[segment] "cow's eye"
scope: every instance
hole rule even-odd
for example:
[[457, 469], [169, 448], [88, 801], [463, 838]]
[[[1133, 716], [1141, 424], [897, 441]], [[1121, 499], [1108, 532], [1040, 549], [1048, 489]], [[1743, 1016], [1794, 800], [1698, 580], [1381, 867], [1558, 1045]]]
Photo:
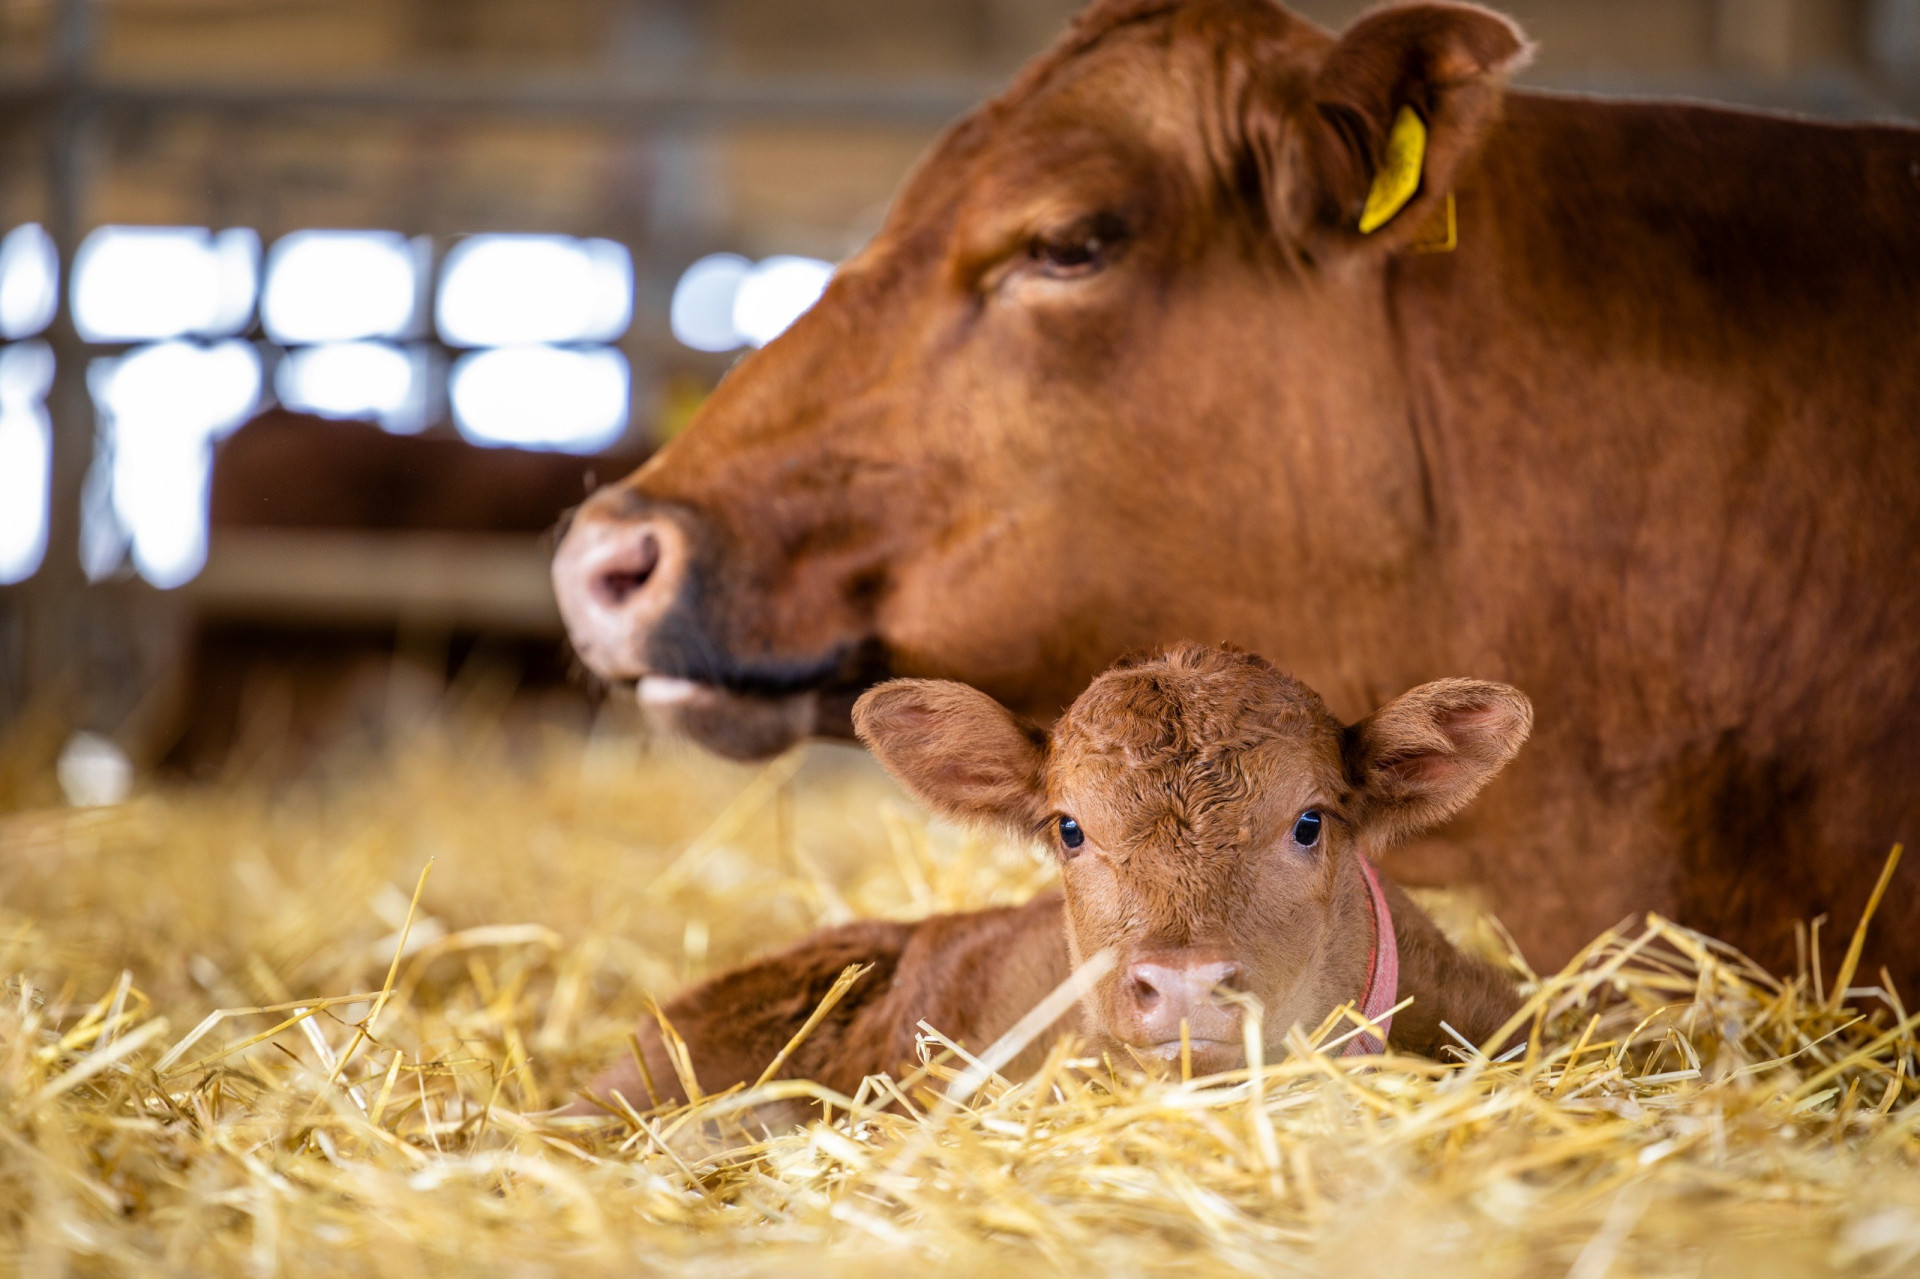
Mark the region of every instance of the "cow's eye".
[[1083, 830], [1075, 819], [1065, 816], [1058, 818], [1057, 829], [1061, 845], [1067, 856], [1071, 857], [1083, 845], [1085, 838]]
[[1321, 835], [1323, 820], [1321, 814], [1314, 810], [1308, 810], [1297, 818], [1292, 834], [1294, 842], [1301, 848], [1311, 848], [1316, 845]]
[[1037, 236], [1029, 245], [1029, 255], [1041, 273], [1053, 278], [1069, 279], [1092, 274], [1110, 263], [1126, 239], [1125, 224], [1114, 214], [1101, 214], [1083, 219], [1060, 231]]

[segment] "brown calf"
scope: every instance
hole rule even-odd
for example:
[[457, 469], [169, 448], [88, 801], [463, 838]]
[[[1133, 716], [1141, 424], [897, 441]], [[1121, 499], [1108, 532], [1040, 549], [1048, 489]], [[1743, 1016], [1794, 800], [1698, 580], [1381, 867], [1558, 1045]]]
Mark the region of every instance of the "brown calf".
[[[975, 1051], [983, 1050], [1091, 956], [1110, 951], [1117, 961], [1082, 1000], [1081, 1032], [1116, 1059], [1177, 1060], [1185, 1027], [1195, 1070], [1205, 1073], [1244, 1064], [1240, 1000], [1215, 1001], [1223, 986], [1261, 1005], [1268, 1049], [1278, 1051], [1289, 1026], [1314, 1025], [1348, 1001], [1377, 1016], [1403, 997], [1414, 1001], [1389, 1023], [1392, 1048], [1436, 1056], [1450, 1041], [1441, 1021], [1476, 1043], [1495, 1034], [1518, 1000], [1494, 968], [1457, 952], [1413, 902], [1369, 867], [1369, 852], [1457, 812], [1517, 750], [1532, 725], [1529, 701], [1505, 685], [1449, 679], [1415, 688], [1351, 727], [1335, 721], [1316, 694], [1258, 657], [1228, 648], [1181, 645], [1146, 660], [1124, 661], [1097, 679], [1049, 733], [1022, 722], [978, 690], [948, 681], [896, 680], [866, 693], [854, 711], [858, 731], [898, 780], [939, 814], [1048, 840], [1060, 861], [1064, 891], [1020, 906], [903, 922], [865, 921], [820, 932], [790, 948], [697, 985], [666, 1006], [666, 1016], [687, 1042], [699, 1085], [708, 1092], [757, 1078], [850, 963], [875, 965], [788, 1061], [784, 1073], [850, 1092], [864, 1076], [910, 1063], [922, 1018]], [[659, 1036], [647, 1026], [641, 1040], [655, 1087], [681, 1095]], [[637, 1104], [648, 1094], [630, 1062], [600, 1081]], [[1045, 1038], [1008, 1068], [1015, 1076], [1036, 1066]]]

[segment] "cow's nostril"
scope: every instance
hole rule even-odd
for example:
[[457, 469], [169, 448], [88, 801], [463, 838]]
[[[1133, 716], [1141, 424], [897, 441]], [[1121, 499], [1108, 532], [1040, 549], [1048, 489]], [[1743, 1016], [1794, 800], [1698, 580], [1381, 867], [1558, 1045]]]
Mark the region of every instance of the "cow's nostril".
[[592, 587], [596, 599], [607, 607], [616, 608], [623, 604], [651, 578], [660, 561], [660, 546], [658, 537], [650, 530], [642, 530], [637, 538], [625, 549], [625, 553], [600, 566], [593, 580]]
[[1161, 991], [1150, 981], [1143, 976], [1135, 975], [1131, 984], [1133, 998], [1136, 1004], [1143, 1008], [1149, 1008], [1159, 1001]]

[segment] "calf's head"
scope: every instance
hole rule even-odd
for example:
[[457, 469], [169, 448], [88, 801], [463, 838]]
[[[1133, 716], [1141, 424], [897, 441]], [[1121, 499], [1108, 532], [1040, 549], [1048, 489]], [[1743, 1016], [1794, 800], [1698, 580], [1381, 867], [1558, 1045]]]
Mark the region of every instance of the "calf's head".
[[1222, 1070], [1244, 1061], [1241, 1002], [1217, 997], [1220, 986], [1258, 999], [1270, 1048], [1296, 1023], [1313, 1026], [1342, 1002], [1359, 1001], [1374, 940], [1361, 858], [1385, 842], [1435, 823], [1459, 810], [1518, 749], [1531, 727], [1530, 702], [1508, 685], [1447, 679], [1415, 688], [1354, 725], [1339, 724], [1314, 692], [1258, 657], [1229, 648], [1180, 645], [1152, 658], [1124, 662], [1097, 678], [1049, 733], [1025, 723], [979, 691], [948, 681], [901, 680], [883, 684], [862, 697], [853, 711], [859, 734], [910, 792], [941, 814], [1043, 837], [1060, 860], [1068, 944], [1074, 964], [1111, 947], [1119, 962], [1083, 1002], [1085, 1028], [1101, 1044], [1164, 1060], [1178, 1054], [1185, 1020], [1197, 1067]]
[[[820, 301], [775, 342], [741, 360], [683, 433], [640, 470], [583, 506], [555, 557], [554, 585], [582, 661], [708, 745], [734, 755], [768, 754], [810, 731], [843, 731], [853, 693], [884, 674], [959, 676], [1027, 714], [1050, 718], [1121, 652], [1197, 633], [1238, 638], [1310, 669], [1337, 641], [1343, 589], [1421, 580], [1427, 496], [1385, 283], [1396, 258], [1427, 236], [1499, 112], [1503, 79], [1525, 48], [1508, 21], [1469, 5], [1426, 3], [1375, 11], [1338, 39], [1267, 0], [1101, 0], [1003, 95], [953, 125], [906, 183], [877, 238], [840, 266]], [[1359, 229], [1397, 120], [1410, 111], [1428, 130], [1417, 189], [1382, 226]]]

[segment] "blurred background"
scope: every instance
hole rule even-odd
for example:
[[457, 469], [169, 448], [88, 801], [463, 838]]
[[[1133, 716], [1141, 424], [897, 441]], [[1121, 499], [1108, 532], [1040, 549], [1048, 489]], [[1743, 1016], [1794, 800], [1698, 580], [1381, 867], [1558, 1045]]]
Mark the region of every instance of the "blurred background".
[[[65, 750], [108, 782], [124, 768], [205, 771], [267, 742], [288, 751], [433, 711], [453, 690], [536, 721], [588, 722], [591, 692], [572, 675], [545, 576], [546, 530], [596, 484], [619, 477], [680, 428], [733, 358], [776, 334], [816, 296], [833, 264], [876, 230], [893, 189], [938, 130], [1048, 44], [1078, 6], [1073, 0], [0, 0], [0, 736]], [[1920, 0], [1510, 0], [1540, 52], [1524, 83], [1604, 94], [1694, 97], [1842, 118], [1910, 118], [1920, 103]], [[1366, 6], [1306, 0], [1294, 7], [1335, 28]]]

